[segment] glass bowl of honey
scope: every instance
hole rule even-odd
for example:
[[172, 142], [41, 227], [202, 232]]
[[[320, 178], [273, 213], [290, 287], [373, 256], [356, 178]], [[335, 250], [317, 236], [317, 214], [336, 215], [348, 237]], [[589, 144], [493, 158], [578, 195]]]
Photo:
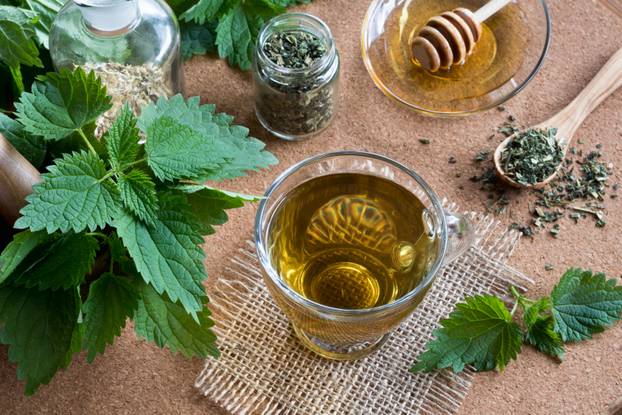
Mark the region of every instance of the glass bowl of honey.
[[431, 72], [423, 68], [412, 54], [411, 39], [433, 17], [460, 7], [475, 11], [490, 0], [374, 0], [369, 8], [363, 24], [361, 44], [363, 59], [370, 76], [378, 88], [387, 96], [425, 115], [446, 117], [467, 115], [483, 111], [500, 105], [521, 91], [533, 78], [542, 66], [550, 42], [551, 32], [551, 20], [545, 0], [517, 0], [513, 1], [482, 23], [481, 37], [464, 63], [452, 66], [448, 69]]

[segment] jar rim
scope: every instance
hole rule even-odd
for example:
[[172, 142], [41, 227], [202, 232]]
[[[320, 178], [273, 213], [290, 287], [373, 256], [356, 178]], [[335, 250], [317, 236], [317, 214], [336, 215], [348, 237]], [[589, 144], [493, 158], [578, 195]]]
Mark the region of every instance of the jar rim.
[[[275, 17], [268, 21], [262, 28], [257, 39], [255, 55], [257, 59], [266, 66], [282, 75], [295, 75], [319, 72], [332, 64], [336, 56], [336, 47], [332, 33], [330, 29], [326, 23], [318, 17], [308, 13], [299, 12], [293, 13], [285, 13]], [[279, 65], [271, 60], [266, 54], [263, 47], [269, 36], [276, 32], [275, 28], [281, 23], [297, 18], [302, 22], [306, 22], [316, 26], [318, 30], [310, 32], [321, 37], [326, 43], [327, 51], [321, 58], [314, 61], [310, 67], [304, 68], [289, 68]], [[303, 27], [301, 24], [297, 27]]]

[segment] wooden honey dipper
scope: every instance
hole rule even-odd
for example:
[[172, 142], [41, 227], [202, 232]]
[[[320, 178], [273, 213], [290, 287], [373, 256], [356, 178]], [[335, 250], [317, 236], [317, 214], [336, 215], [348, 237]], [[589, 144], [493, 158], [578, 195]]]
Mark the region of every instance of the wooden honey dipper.
[[445, 12], [428, 20], [425, 26], [413, 36], [410, 43], [413, 55], [424, 69], [434, 73], [440, 69], [449, 69], [452, 65], [464, 63], [468, 55], [472, 53], [476, 43], [480, 40], [482, 33], [481, 23], [500, 10], [513, 0], [492, 0], [486, 4], [474, 13], [465, 8], [457, 8], [452, 11]]

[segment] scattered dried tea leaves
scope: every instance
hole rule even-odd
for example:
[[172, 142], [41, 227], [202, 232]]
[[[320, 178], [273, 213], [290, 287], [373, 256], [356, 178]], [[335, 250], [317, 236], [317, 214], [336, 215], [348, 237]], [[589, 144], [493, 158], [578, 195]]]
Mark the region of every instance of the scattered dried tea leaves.
[[[563, 152], [556, 139], [556, 129], [551, 128], [547, 130], [533, 129], [528, 129], [517, 134], [507, 145], [502, 152], [501, 157], [501, 165], [506, 175], [521, 184], [533, 184], [544, 180], [554, 173], [557, 168], [563, 160]], [[479, 160], [481, 152], [475, 159]]]
[[292, 30], [273, 33], [265, 42], [263, 46], [263, 50], [266, 55], [271, 61], [280, 66], [291, 69], [306, 69], [312, 66], [315, 61], [323, 57], [326, 52], [326, 45], [321, 41], [319, 37], [309, 32], [301, 30]]
[[485, 161], [487, 160], [490, 154], [490, 151], [486, 151], [484, 150], [482, 151], [481, 151], [476, 155], [474, 159], [476, 162], [480, 162]]
[[[578, 223], [583, 219], [592, 217], [597, 228], [606, 226], [606, 210], [604, 202], [608, 199], [616, 199], [620, 184], [608, 185], [613, 169], [613, 165], [602, 160], [602, 145], [597, 145], [595, 151], [585, 151], [579, 148], [569, 152], [568, 156], [563, 162], [558, 172], [557, 178], [542, 189], [531, 191], [535, 199], [530, 205], [529, 212], [532, 217], [529, 223], [511, 223], [510, 228], [519, 231], [525, 236], [532, 236], [539, 230], [548, 230], [553, 237], [560, 234], [561, 227], [556, 227], [564, 217], [571, 219], [573, 223]], [[515, 200], [519, 192], [506, 186], [498, 179], [492, 162], [477, 162], [481, 169], [479, 173], [470, 177], [470, 181], [481, 184], [480, 190], [486, 193], [486, 205], [489, 212], [496, 214], [504, 214], [511, 200]], [[500, 140], [521, 130], [516, 123], [506, 121], [497, 130], [498, 135], [492, 135]], [[476, 159], [486, 150], [482, 150], [475, 155]], [[579, 145], [583, 143], [582, 139], [578, 141]]]

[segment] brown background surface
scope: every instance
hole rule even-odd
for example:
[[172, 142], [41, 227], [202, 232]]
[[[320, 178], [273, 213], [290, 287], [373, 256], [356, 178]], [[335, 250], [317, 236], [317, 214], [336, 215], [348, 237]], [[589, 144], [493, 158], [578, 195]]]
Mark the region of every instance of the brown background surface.
[[[487, 138], [509, 112], [528, 125], [547, 118], [568, 103], [585, 85], [612, 53], [622, 46], [622, 19], [594, 0], [550, 0], [554, 29], [552, 46], [543, 69], [527, 89], [507, 104], [508, 112], [491, 111], [464, 119], [448, 120], [425, 118], [393, 104], [374, 87], [364, 68], [359, 51], [360, 26], [369, 0], [318, 0], [303, 9], [322, 17], [332, 28], [342, 55], [341, 108], [333, 126], [323, 134], [303, 143], [286, 143], [269, 137], [254, 120], [249, 74], [231, 70], [221, 61], [203, 57], [194, 59], [186, 65], [188, 95], [200, 95], [204, 101], [218, 104], [218, 109], [236, 115], [236, 121], [250, 127], [252, 134], [265, 140], [281, 162], [276, 168], [227, 184], [230, 189], [260, 194], [280, 171], [305, 157], [328, 150], [357, 149], [383, 153], [417, 169], [439, 194], [457, 202], [465, 209], [481, 211], [485, 208], [486, 195], [466, 179], [477, 170], [471, 160], [477, 151], [490, 145]], [[23, 385], [15, 379], [15, 367], [7, 362], [6, 348], [0, 348], [0, 413], [15, 414], [46, 413], [96, 414], [133, 413], [225, 414], [193, 390], [194, 379], [202, 367], [202, 360], [186, 360], [138, 340], [129, 326], [118, 341], [91, 365], [87, 365], [83, 355], [32, 398], [23, 397]], [[591, 341], [568, 347], [566, 360], [560, 365], [526, 347], [516, 362], [511, 363], [504, 373], [480, 373], [460, 412], [464, 414], [502, 413], [530, 414], [567, 413], [606, 413], [622, 396], [622, 323]], [[589, 267], [619, 277], [622, 273], [622, 219], [620, 199], [607, 201], [609, 208], [608, 225], [603, 229], [596, 228], [590, 219], [575, 226], [565, 219], [558, 239], [542, 233], [531, 240], [524, 237], [510, 263], [535, 279], [534, 295], [548, 293], [563, 271], [570, 266]], [[622, 91], [618, 91], [594, 112], [577, 134], [589, 145], [602, 143], [608, 159], [618, 166], [613, 182], [620, 182], [622, 163]], [[231, 214], [231, 221], [206, 241], [207, 267], [212, 278], [217, 278], [227, 259], [250, 234], [255, 207], [248, 206]], [[508, 213], [499, 218], [508, 223], [527, 218], [528, 193], [514, 197]], [[422, 137], [431, 138], [432, 144], [424, 147], [417, 140]], [[555, 271], [544, 271], [544, 263], [554, 263]], [[454, 166], [446, 163], [451, 154], [459, 160]], [[466, 172], [461, 178], [454, 177], [458, 171]]]

